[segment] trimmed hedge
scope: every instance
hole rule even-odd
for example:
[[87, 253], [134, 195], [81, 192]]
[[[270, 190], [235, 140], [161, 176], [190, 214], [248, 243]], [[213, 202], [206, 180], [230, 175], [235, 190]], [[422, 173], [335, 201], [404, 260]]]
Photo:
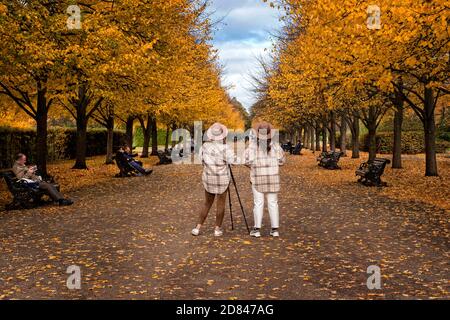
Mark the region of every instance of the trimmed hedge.
[[[0, 127], [0, 169], [10, 168], [13, 164], [15, 155], [20, 152], [27, 154], [30, 163], [34, 162], [35, 156], [35, 151], [36, 131], [32, 129], [20, 129], [5, 127]], [[50, 128], [48, 132], [48, 160], [51, 161], [67, 159], [74, 159], [76, 150], [76, 128]], [[106, 154], [107, 131], [103, 129], [92, 129], [87, 131], [87, 156], [94, 156]], [[125, 133], [117, 130], [114, 134], [114, 145], [117, 146], [122, 144], [125, 140]]]
[[450, 132], [442, 132], [438, 134], [438, 138], [441, 140], [445, 140], [444, 141], [450, 142]]
[[[403, 131], [402, 134], [402, 154], [417, 154], [425, 152], [424, 143], [424, 133], [421, 131]], [[393, 133], [383, 132], [378, 133], [376, 138], [378, 149], [378, 153], [385, 154], [392, 154], [393, 150], [393, 141], [394, 137]], [[436, 140], [436, 148], [438, 153], [445, 153], [450, 147], [450, 142], [442, 140]], [[367, 134], [363, 136], [361, 143], [361, 151], [368, 151], [369, 147], [369, 138]]]

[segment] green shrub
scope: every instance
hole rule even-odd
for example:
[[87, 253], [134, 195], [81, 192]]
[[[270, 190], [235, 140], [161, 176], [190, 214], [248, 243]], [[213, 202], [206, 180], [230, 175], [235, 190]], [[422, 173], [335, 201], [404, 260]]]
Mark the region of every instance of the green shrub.
[[[423, 130], [423, 124], [414, 112], [409, 112], [405, 111], [403, 120], [402, 129], [403, 132], [414, 131], [418, 132]], [[378, 130], [379, 133], [389, 133], [393, 132], [394, 128], [394, 112], [392, 111], [386, 115], [379, 127]]]
[[[416, 154], [424, 152], [424, 139], [423, 132], [417, 131], [407, 131], [402, 133], [402, 153], [407, 154]], [[377, 152], [383, 154], [391, 154], [393, 151], [393, 141], [394, 137], [393, 133], [386, 132], [382, 132], [377, 134], [376, 141], [378, 147]], [[361, 142], [361, 150], [368, 151], [369, 147], [369, 136], [365, 135]]]
[[450, 142], [450, 132], [442, 132], [438, 134], [438, 138], [439, 140], [443, 140], [449, 142]]
[[[402, 154], [417, 154], [425, 152], [424, 141], [424, 133], [421, 131], [403, 131], [402, 134]], [[393, 133], [381, 132], [377, 134], [376, 140], [378, 148], [377, 152], [383, 154], [391, 154], [393, 151], [393, 141], [394, 137]], [[443, 153], [450, 148], [450, 142], [443, 140], [436, 140], [436, 151], [439, 153]], [[368, 151], [369, 147], [369, 138], [367, 134], [363, 136], [361, 143], [361, 151]]]
[[450, 151], [450, 141], [442, 140], [437, 140], [436, 143], [436, 151], [439, 153], [446, 153]]

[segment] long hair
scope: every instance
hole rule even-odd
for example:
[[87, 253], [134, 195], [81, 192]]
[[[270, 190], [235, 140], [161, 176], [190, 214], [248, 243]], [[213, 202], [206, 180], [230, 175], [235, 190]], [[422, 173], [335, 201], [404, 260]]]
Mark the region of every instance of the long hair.
[[15, 158], [16, 162], [17, 161], [24, 157], [25, 155], [22, 153], [18, 153]]
[[[266, 141], [266, 150], [267, 154], [270, 153], [271, 149], [271, 139], [264, 140]], [[260, 145], [260, 140], [261, 139], [257, 138], [257, 145], [259, 151]]]
[[260, 149], [261, 141], [260, 143], [261, 140], [259, 136], [262, 130], [263, 134], [269, 139], [264, 139], [267, 154], [268, 153], [270, 153], [271, 149], [271, 145], [272, 139], [271, 135], [273, 128], [271, 124], [266, 122], [262, 122], [256, 127], [257, 145], [258, 150]]

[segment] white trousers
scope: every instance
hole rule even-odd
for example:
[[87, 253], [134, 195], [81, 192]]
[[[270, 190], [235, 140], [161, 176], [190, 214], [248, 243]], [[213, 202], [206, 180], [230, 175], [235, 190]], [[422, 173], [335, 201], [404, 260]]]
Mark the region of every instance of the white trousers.
[[254, 186], [252, 186], [253, 193], [254, 199], [254, 211], [253, 209], [254, 216], [255, 228], [261, 228], [262, 224], [263, 215], [264, 209], [264, 201], [265, 196], [267, 197], [268, 207], [271, 223], [272, 228], [279, 228], [279, 218], [278, 197], [278, 193], [262, 193], [256, 190]]

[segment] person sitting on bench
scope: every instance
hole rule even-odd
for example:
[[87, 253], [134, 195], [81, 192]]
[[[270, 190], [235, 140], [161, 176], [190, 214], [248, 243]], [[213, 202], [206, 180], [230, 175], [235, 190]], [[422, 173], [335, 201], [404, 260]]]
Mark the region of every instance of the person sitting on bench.
[[150, 174], [154, 171], [150, 169], [144, 169], [143, 166], [142, 162], [136, 160], [133, 158], [139, 156], [136, 154], [132, 154], [131, 148], [127, 145], [124, 145], [122, 149], [118, 151], [123, 153], [122, 154], [122, 155], [126, 160], [130, 166], [138, 172], [143, 175], [148, 175]]
[[296, 155], [301, 155], [301, 151], [303, 147], [302, 143], [300, 142], [298, 142], [295, 147], [291, 152], [291, 154]]
[[285, 152], [289, 152], [291, 155], [293, 150], [293, 145], [291, 141], [289, 140], [288, 142], [283, 145], [284, 149]]
[[23, 179], [30, 180], [38, 184], [39, 189], [45, 191], [50, 197], [53, 201], [57, 202], [61, 206], [68, 206], [73, 204], [72, 200], [64, 198], [64, 196], [57, 190], [55, 186], [47, 182], [43, 181], [41, 177], [36, 175], [37, 167], [35, 166], [27, 166], [26, 163], [27, 158], [25, 154], [20, 153], [16, 156], [16, 160], [13, 166], [13, 171], [18, 179]]

